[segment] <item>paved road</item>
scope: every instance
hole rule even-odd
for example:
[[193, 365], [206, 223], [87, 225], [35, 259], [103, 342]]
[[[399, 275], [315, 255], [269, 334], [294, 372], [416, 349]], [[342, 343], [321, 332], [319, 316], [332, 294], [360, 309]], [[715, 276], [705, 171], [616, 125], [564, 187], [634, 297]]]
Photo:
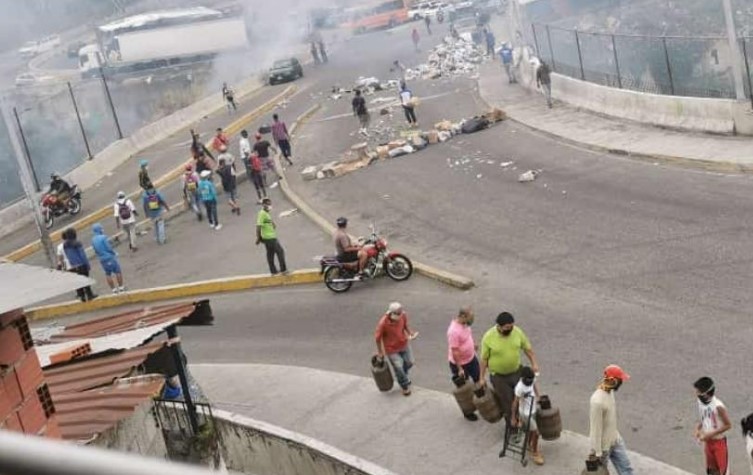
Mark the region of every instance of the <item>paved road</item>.
[[[673, 169], [588, 152], [548, 140], [510, 122], [430, 148], [418, 154], [387, 161], [339, 179], [304, 183], [293, 174], [289, 177], [296, 190], [331, 220], [340, 215], [350, 216], [358, 233], [372, 220], [387, 234], [393, 246], [423, 260], [472, 276], [479, 287], [462, 294], [418, 278], [402, 285], [383, 282], [355, 287], [348, 295], [334, 296], [317, 286], [214, 299], [218, 322], [212, 329], [186, 329], [183, 333], [193, 362], [257, 362], [312, 366], [364, 375], [374, 321], [391, 299], [403, 300], [419, 326], [417, 385], [447, 390], [443, 335], [449, 318], [459, 305], [473, 303], [477, 312], [477, 335], [487, 328], [498, 311], [511, 310], [532, 339], [543, 369], [543, 382], [562, 409], [567, 428], [583, 433], [587, 430], [587, 400], [605, 363], [621, 363], [634, 377], [620, 392], [622, 429], [631, 448], [680, 467], [697, 471], [701, 457], [690, 437], [696, 410], [691, 381], [706, 373], [718, 378], [718, 390], [736, 420], [753, 408], [753, 399], [742, 381], [750, 371], [746, 351], [752, 335], [748, 312], [753, 306], [747, 287], [753, 248], [747, 243], [750, 178]], [[329, 101], [324, 93], [335, 83], [348, 84], [358, 75], [384, 77], [393, 58], [411, 63], [419, 59], [409, 48], [407, 28], [360, 37], [348, 43], [327, 68], [306, 75], [304, 92], [290, 104], [289, 119], [316, 101], [325, 106], [302, 132], [295, 151], [303, 163], [331, 161], [359, 139], [350, 135], [356, 127], [351, 118], [315, 121], [349, 112], [347, 100]], [[183, 217], [169, 231], [192, 234], [180, 250], [185, 259], [169, 256], [171, 279], [193, 276], [187, 269], [202, 269], [203, 275], [223, 275], [203, 268], [213, 265], [235, 271], [246, 266], [228, 256], [242, 255], [247, 236], [235, 236], [233, 251], [212, 243], [227, 230], [214, 234]], [[411, 86], [424, 101], [418, 113], [423, 126], [444, 118], [457, 119], [480, 111], [472, 81], [461, 79], [450, 82], [417, 82]], [[310, 230], [309, 237], [285, 242], [289, 250], [301, 245], [300, 260], [328, 243], [327, 237]], [[528, 169], [544, 170], [535, 183], [517, 184], [517, 174]], [[141, 270], [150, 283], [163, 268], [156, 260]], [[733, 435], [733, 467], [742, 470], [742, 454]], [[189, 259], [193, 252], [201, 252], [198, 264]], [[514, 161], [507, 169], [499, 163]]]

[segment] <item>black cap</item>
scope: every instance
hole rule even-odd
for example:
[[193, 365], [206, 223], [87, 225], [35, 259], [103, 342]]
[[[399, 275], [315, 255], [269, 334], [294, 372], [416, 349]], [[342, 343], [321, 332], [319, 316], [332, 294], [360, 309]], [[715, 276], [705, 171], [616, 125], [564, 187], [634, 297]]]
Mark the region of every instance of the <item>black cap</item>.
[[512, 324], [514, 323], [514, 319], [513, 315], [508, 312], [501, 312], [496, 318], [496, 324], [501, 326], [505, 325]]

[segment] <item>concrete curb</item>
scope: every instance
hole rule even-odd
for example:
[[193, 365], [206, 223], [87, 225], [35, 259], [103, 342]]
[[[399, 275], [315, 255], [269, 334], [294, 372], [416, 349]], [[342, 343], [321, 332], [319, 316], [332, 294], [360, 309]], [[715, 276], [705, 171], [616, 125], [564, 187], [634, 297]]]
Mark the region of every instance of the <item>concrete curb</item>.
[[[471, 289], [475, 285], [472, 279], [446, 271], [412, 260], [413, 265], [416, 272], [426, 277], [447, 285], [463, 290]], [[287, 179], [280, 180], [280, 187], [287, 199], [293, 203], [298, 209], [312, 221], [327, 233], [331, 234], [335, 231], [335, 227], [324, 218], [291, 189]], [[320, 109], [321, 105], [316, 104], [302, 114], [294, 123], [291, 127], [291, 135], [299, 128], [312, 116]], [[277, 166], [284, 178], [285, 174], [280, 165], [280, 158], [278, 153], [277, 160]]]
[[[248, 123], [262, 116], [274, 108], [279, 101], [288, 97], [297, 91], [297, 86], [292, 85], [256, 109], [237, 119], [226, 128], [230, 130], [239, 130]], [[112, 205], [107, 205], [67, 226], [79, 230], [110, 215], [112, 211]], [[20, 261], [41, 249], [41, 240], [37, 240], [4, 256], [3, 259], [14, 262]], [[156, 187], [162, 187], [179, 178], [184, 170], [185, 164], [181, 164], [153, 182]], [[63, 229], [53, 232], [50, 236], [53, 242], [60, 241]], [[137, 190], [130, 193], [128, 197], [133, 200], [138, 199], [141, 194], [141, 190]]]
[[312, 284], [321, 282], [322, 278], [318, 269], [297, 270], [285, 275], [251, 275], [237, 276], [130, 291], [124, 293], [101, 296], [94, 300], [87, 302], [71, 301], [60, 304], [56, 304], [32, 308], [26, 311], [27, 317], [32, 320], [40, 320], [78, 314], [127, 305], [218, 294], [245, 291], [273, 287]]

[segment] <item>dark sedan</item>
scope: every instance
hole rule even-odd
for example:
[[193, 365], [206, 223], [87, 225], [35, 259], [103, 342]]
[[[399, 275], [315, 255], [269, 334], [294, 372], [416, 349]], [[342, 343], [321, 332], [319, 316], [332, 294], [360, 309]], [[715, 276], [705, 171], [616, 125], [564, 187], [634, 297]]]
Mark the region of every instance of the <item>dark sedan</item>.
[[303, 68], [299, 61], [295, 58], [288, 58], [290, 59], [279, 60], [275, 62], [269, 72], [268, 76], [270, 86], [281, 82], [290, 81], [303, 77]]

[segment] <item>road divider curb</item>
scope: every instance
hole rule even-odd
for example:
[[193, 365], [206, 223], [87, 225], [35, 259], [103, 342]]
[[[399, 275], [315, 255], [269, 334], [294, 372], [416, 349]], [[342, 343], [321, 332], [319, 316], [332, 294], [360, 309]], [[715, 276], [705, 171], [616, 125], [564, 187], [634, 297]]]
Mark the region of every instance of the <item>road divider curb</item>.
[[251, 275], [237, 276], [129, 291], [123, 293], [101, 296], [94, 300], [87, 302], [71, 301], [63, 303], [37, 307], [26, 310], [27, 317], [32, 320], [41, 320], [85, 313], [127, 305], [185, 298], [276, 287], [321, 283], [322, 277], [318, 269], [296, 270], [286, 275]]
[[[447, 285], [463, 290], [471, 289], [475, 285], [472, 279], [449, 272], [418, 262], [412, 260], [415, 271], [423, 276]], [[287, 179], [280, 180], [281, 189], [286, 197], [290, 201], [307, 217], [327, 233], [331, 234], [335, 232], [335, 227], [317, 212], [304, 200], [292, 190]], [[291, 135], [297, 131], [304, 123], [320, 109], [321, 105], [317, 103], [297, 118], [291, 128]], [[276, 156], [278, 170], [282, 170], [280, 163], [280, 155]], [[280, 171], [284, 178], [285, 171]]]
[[[291, 85], [267, 102], [236, 120], [228, 126], [227, 130], [239, 131], [249, 122], [257, 119], [271, 110], [281, 101], [295, 93], [298, 89], [296, 85]], [[62, 231], [66, 228], [73, 227], [78, 231], [112, 214], [113, 210], [111, 203], [71, 224], [51, 233], [50, 237], [54, 244], [61, 240]], [[36, 240], [2, 257], [6, 261], [17, 262], [33, 254], [42, 248], [41, 240]], [[167, 185], [181, 176], [185, 168], [185, 162], [153, 181], [154, 185], [158, 188]], [[136, 190], [127, 196], [133, 200], [138, 200], [141, 194], [141, 190]]]

